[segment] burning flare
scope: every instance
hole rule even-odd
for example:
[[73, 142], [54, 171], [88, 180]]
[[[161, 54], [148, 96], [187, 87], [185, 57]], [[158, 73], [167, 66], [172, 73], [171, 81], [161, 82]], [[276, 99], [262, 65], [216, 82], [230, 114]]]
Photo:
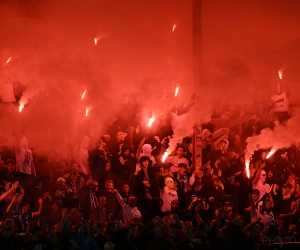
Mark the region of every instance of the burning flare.
[[172, 30], [172, 32], [174, 32], [176, 27], [176, 24], [174, 24]]
[[282, 79], [283, 73], [283, 71], [281, 70], [279, 70], [278, 73], [280, 79]]
[[97, 45], [99, 40], [102, 38], [101, 36], [99, 37], [95, 37], [94, 40], [94, 45]]
[[266, 159], [270, 158], [276, 151], [275, 149], [271, 149], [271, 151], [267, 154]]
[[86, 91], [85, 89], [82, 95], [81, 99], [84, 99], [86, 92]]
[[9, 57], [6, 62], [7, 65], [12, 59], [13, 58]]
[[175, 92], [175, 98], [177, 96], [179, 91], [179, 87], [176, 87]]
[[155, 120], [155, 119], [151, 117], [149, 120], [148, 125], [148, 127], [152, 127], [151, 126]]
[[245, 163], [247, 177], [249, 180], [250, 176], [250, 171], [249, 167], [249, 163], [248, 159]]
[[23, 108], [24, 108], [24, 104], [22, 103], [20, 103], [19, 108], [19, 112], [22, 112]]
[[168, 156], [170, 154], [167, 152], [165, 152], [162, 158], [162, 162], [164, 162]]
[[90, 109], [86, 108], [86, 118], [88, 116], [89, 110]]

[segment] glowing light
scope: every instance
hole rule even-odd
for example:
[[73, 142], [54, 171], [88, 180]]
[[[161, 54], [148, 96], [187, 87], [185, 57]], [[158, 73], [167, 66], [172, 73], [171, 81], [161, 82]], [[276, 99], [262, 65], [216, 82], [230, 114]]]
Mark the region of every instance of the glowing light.
[[86, 109], [86, 117], [87, 117], [89, 113], [89, 109], [87, 107]]
[[162, 162], [164, 162], [168, 156], [170, 154], [167, 152], [165, 152], [162, 158]]
[[82, 95], [81, 99], [84, 99], [86, 92], [86, 91], [85, 89]]
[[271, 149], [271, 151], [267, 154], [266, 159], [270, 158], [276, 151], [275, 149]]
[[283, 71], [281, 70], [279, 70], [278, 73], [280, 79], [282, 79], [283, 73]]
[[245, 164], [247, 177], [249, 180], [250, 176], [250, 172], [249, 165], [249, 161], [246, 161]]
[[9, 57], [6, 62], [7, 65], [12, 59], [13, 58]]
[[94, 45], [97, 45], [99, 40], [102, 38], [100, 37], [95, 37], [94, 40]]
[[22, 112], [23, 108], [24, 108], [24, 104], [22, 103], [20, 103], [19, 108], [19, 112]]
[[148, 125], [148, 127], [152, 127], [151, 126], [155, 120], [155, 119], [151, 117], [149, 120]]
[[172, 30], [172, 32], [174, 32], [176, 28], [176, 24], [174, 24]]
[[179, 91], [179, 87], [176, 87], [175, 92], [175, 98], [177, 96]]

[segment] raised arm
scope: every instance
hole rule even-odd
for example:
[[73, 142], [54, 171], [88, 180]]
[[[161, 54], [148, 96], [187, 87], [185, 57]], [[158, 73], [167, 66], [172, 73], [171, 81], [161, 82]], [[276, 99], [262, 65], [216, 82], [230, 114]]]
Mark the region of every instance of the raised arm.
[[7, 191], [0, 196], [0, 202], [6, 198], [13, 190], [17, 190], [15, 189], [19, 186], [19, 182], [15, 182], [12, 187], [12, 188]]
[[138, 158], [141, 153], [143, 145], [145, 144], [146, 138], [145, 136], [140, 143], [137, 150], [136, 154], [136, 158]]
[[6, 213], [9, 213], [13, 204], [14, 204], [16, 196], [15, 195], [12, 199], [11, 203], [9, 204], [6, 210]]
[[295, 180], [293, 180], [291, 184], [292, 186], [292, 187], [291, 191], [287, 194], [283, 195], [283, 200], [287, 200], [292, 198], [293, 195], [295, 190]]
[[34, 217], [39, 216], [42, 212], [42, 207], [43, 199], [41, 198], [38, 199], [39, 206], [39, 210], [36, 212], [32, 212], [32, 216]]
[[265, 165], [266, 164], [261, 164], [259, 169], [256, 174], [255, 177], [252, 182], [253, 184], [257, 184], [259, 180], [261, 172], [263, 169]]

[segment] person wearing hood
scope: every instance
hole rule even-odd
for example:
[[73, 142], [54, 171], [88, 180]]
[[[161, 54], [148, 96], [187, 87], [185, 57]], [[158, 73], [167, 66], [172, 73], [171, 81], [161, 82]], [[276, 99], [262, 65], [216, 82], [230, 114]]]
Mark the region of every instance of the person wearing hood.
[[147, 156], [151, 161], [151, 166], [155, 166], [156, 162], [154, 157], [152, 155], [152, 146], [149, 144], [145, 144], [147, 137], [144, 137], [142, 141], [140, 143], [137, 150], [136, 156], [139, 161], [142, 156]]
[[36, 177], [36, 171], [33, 159], [33, 154], [31, 150], [29, 149], [28, 144], [28, 140], [26, 137], [22, 137], [19, 142], [20, 143], [16, 143], [15, 149], [16, 163], [16, 170], [19, 174], [20, 180], [20, 184], [24, 187], [30, 186], [30, 184], [32, 180], [32, 176]]
[[97, 246], [96, 242], [93, 237], [88, 234], [88, 229], [86, 225], [84, 224], [79, 224], [76, 231], [74, 232], [69, 228], [66, 222], [68, 221], [69, 217], [67, 217], [63, 224], [62, 231], [65, 235], [69, 237], [70, 239], [76, 243], [77, 247], [78, 250], [99, 250], [98, 246]]
[[115, 164], [113, 164], [113, 168], [112, 171], [118, 175], [120, 177], [125, 180], [129, 180], [130, 178], [130, 174], [132, 174], [134, 172], [135, 166], [136, 161], [135, 163], [134, 155], [130, 153], [130, 149], [129, 145], [125, 144], [123, 144], [121, 150], [121, 154], [117, 156], [117, 157], [115, 160]]

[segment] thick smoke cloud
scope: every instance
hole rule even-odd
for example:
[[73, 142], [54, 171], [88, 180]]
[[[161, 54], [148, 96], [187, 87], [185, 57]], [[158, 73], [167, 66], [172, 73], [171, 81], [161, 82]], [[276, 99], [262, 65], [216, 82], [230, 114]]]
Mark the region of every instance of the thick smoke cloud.
[[[13, 1], [5, 0], [0, 2], [0, 73], [2, 82], [9, 78], [14, 82], [19, 98], [22, 92], [24, 98], [29, 100], [20, 114], [17, 105], [0, 104], [1, 143], [12, 143], [14, 131], [20, 128], [23, 135], [27, 136], [32, 147], [47, 152], [52, 145], [67, 144], [72, 145], [81, 134], [98, 135], [103, 133], [112, 116], [120, 111], [128, 94], [135, 93], [144, 105], [143, 120], [146, 126], [151, 115], [156, 118], [166, 117], [175, 104], [191, 103], [191, 97], [195, 94], [194, 105], [186, 116], [184, 125], [174, 131], [174, 141], [178, 141], [182, 137], [190, 134], [195, 123], [208, 121], [211, 114], [229, 102], [242, 108], [264, 102], [268, 102], [278, 80], [277, 71], [284, 66], [284, 80], [291, 88], [293, 101], [298, 101], [299, 61], [299, 2], [290, 0], [266, 1], [202, 1], [202, 83], [194, 84], [192, 80], [192, 1], [155, 0], [151, 1], [92, 0], [60, 1]], [[173, 97], [176, 84], [180, 85], [180, 92], [177, 98]], [[85, 88], [87, 92], [85, 98], [80, 99]], [[93, 38], [101, 38], [95, 46]], [[85, 117], [86, 108], [90, 109], [89, 116]], [[176, 24], [176, 30], [172, 31], [173, 24]], [[5, 64], [10, 56], [12, 61]]]
[[[58, 145], [63, 143], [72, 144], [83, 134], [98, 136], [105, 131], [105, 125], [110, 122], [111, 117], [121, 110], [127, 96], [135, 92], [145, 107], [145, 124], [147, 124], [151, 114], [156, 117], [165, 116], [175, 103], [173, 92], [175, 88], [174, 81], [185, 85], [188, 97], [191, 84], [191, 40], [192, 36], [191, 13], [191, 4], [155, 1], [148, 2], [134, 1], [5, 1], [1, 2], [1, 23], [4, 28], [0, 30], [1, 40], [1, 71], [2, 81], [9, 79], [23, 91], [20, 102], [26, 105], [20, 114], [17, 106], [1, 105], [1, 122], [2, 142], [11, 144], [13, 136], [18, 129], [29, 138], [30, 146], [46, 153], [52, 145]], [[172, 32], [173, 23], [177, 25], [176, 32]], [[80, 99], [84, 90], [86, 90], [85, 99]], [[93, 38], [100, 38], [95, 46]], [[13, 59], [7, 64], [5, 63], [9, 57]], [[90, 115], [85, 117], [87, 107]]]
[[247, 152], [245, 156], [248, 161], [255, 150], [264, 149], [269, 149], [271, 148], [275, 151], [282, 148], [287, 148], [293, 145], [297, 145], [300, 141], [300, 126], [299, 128], [300, 120], [300, 110], [296, 110], [294, 116], [289, 119], [284, 125], [278, 124], [275, 126], [273, 130], [269, 128], [263, 129], [259, 135], [254, 137], [249, 137], [247, 140]]

